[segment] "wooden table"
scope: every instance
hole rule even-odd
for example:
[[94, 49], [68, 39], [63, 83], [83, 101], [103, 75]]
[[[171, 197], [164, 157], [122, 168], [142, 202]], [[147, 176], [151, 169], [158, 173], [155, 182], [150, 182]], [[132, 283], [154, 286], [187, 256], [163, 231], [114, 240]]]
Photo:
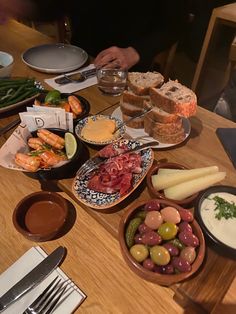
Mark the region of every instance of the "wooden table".
[[[89, 297], [79, 308], [84, 313], [129, 313], [133, 311], [140, 313], [182, 313], [181, 308], [170, 299], [172, 295], [182, 306], [194, 308], [199, 313], [206, 311], [213, 312], [226, 293], [235, 276], [236, 271], [235, 262], [218, 254], [208, 246], [204, 263], [197, 275], [185, 282], [168, 288], [164, 288], [145, 281], [133, 274], [126, 265], [121, 256], [117, 240], [117, 230], [120, 218], [123, 212], [130, 204], [139, 200], [149, 198], [145, 182], [124, 202], [119, 205], [120, 211], [115, 213], [105, 214], [86, 207], [75, 201], [71, 191], [72, 179], [65, 179], [58, 182], [59, 187], [64, 191], [62, 195], [69, 199], [72, 209], [77, 216], [74, 224], [67, 234], [59, 239], [45, 243], [41, 243], [42, 248], [49, 252], [59, 245], [65, 245], [68, 250], [68, 255], [61, 267], [80, 287]], [[227, 177], [221, 184], [235, 185], [236, 181], [235, 171], [215, 134], [215, 128], [220, 127], [235, 127], [236, 124], [199, 107], [197, 115], [190, 119], [192, 128], [188, 141], [182, 145], [173, 149], [155, 151], [155, 159], [165, 158], [172, 162], [181, 163], [188, 167], [200, 167], [210, 165], [218, 165], [221, 171], [227, 171]], [[37, 244], [27, 240], [17, 233], [11, 222], [11, 218], [14, 207], [24, 195], [40, 189], [39, 183], [35, 180], [29, 178], [22, 173], [0, 168], [0, 183], [2, 204], [0, 214], [0, 247], [5, 254], [0, 254], [0, 273], [4, 270], [30, 247]], [[42, 81], [51, 75], [36, 72], [25, 66], [20, 59], [20, 54], [26, 49], [34, 45], [51, 42], [50, 38], [11, 20], [7, 25], [0, 26], [0, 49], [5, 50], [13, 54], [15, 58], [14, 76], [33, 76]], [[110, 113], [117, 107], [119, 98], [115, 98], [102, 96], [95, 86], [84, 90], [78, 93], [88, 99], [91, 105], [91, 112], [96, 113], [105, 109], [104, 113]], [[0, 127], [5, 125], [16, 116], [9, 116], [0, 119]], [[10, 132], [0, 139], [2, 144], [8, 136]], [[94, 153], [95, 149], [90, 149], [90, 154]]]

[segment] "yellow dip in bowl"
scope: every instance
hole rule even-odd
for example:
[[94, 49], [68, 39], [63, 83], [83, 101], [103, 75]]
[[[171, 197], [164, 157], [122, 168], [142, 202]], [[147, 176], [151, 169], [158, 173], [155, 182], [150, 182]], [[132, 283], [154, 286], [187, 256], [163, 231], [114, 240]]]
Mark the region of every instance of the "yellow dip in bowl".
[[101, 118], [94, 120], [92, 118], [88, 118], [88, 121], [81, 131], [81, 136], [85, 138], [87, 140], [95, 142], [102, 142], [111, 140], [114, 136], [114, 134], [113, 133], [116, 127], [116, 124], [114, 120], [106, 119], [108, 118], [102, 118], [101, 116]]

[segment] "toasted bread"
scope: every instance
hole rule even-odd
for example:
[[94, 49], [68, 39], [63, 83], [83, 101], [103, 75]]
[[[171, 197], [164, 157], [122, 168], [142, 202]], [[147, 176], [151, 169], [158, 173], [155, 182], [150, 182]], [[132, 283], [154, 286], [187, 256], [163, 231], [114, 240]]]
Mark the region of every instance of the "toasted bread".
[[164, 77], [158, 72], [148, 72], [144, 73], [140, 72], [129, 72], [128, 74], [127, 83], [128, 87], [137, 95], [149, 95], [149, 89], [152, 87], [157, 87], [163, 84], [164, 81]]
[[169, 113], [173, 114], [177, 114], [181, 116], [188, 117], [192, 116], [196, 114], [197, 104], [197, 98], [194, 92], [185, 86], [176, 81], [169, 80], [169, 81], [161, 86], [161, 88], [150, 88], [150, 96], [152, 103], [156, 106]]

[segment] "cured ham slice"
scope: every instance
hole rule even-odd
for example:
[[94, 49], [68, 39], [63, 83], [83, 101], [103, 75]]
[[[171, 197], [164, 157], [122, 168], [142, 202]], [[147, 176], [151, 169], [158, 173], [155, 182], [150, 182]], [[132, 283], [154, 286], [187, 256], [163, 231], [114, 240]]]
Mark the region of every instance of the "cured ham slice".
[[[92, 176], [88, 182], [88, 188], [98, 192], [109, 193], [113, 193], [118, 192], [122, 195], [128, 191], [132, 185], [132, 180], [133, 174], [142, 172], [141, 161], [141, 157], [140, 153], [133, 153], [131, 154], [127, 153], [108, 159], [105, 163], [100, 166], [98, 170], [94, 172]], [[109, 150], [105, 151], [109, 153]]]

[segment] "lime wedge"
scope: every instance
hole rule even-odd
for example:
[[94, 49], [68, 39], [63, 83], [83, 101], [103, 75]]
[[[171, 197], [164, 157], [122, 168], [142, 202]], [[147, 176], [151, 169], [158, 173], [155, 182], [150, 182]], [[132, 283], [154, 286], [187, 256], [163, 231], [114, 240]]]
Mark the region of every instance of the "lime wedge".
[[73, 158], [73, 157], [75, 154], [77, 150], [77, 142], [73, 134], [68, 132], [65, 135], [65, 147], [67, 158], [69, 159]]

